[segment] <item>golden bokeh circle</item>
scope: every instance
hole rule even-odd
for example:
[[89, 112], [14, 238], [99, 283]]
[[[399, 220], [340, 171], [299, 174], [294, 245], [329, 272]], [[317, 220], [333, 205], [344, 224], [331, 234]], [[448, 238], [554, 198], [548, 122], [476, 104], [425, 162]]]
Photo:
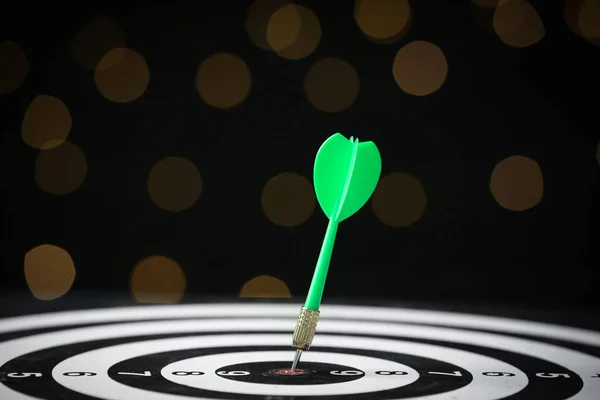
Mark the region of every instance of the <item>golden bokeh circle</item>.
[[291, 298], [291, 294], [286, 284], [281, 280], [268, 275], [261, 275], [250, 280], [244, 284], [240, 292], [239, 297], [246, 298]]
[[407, 173], [399, 172], [394, 172], [382, 178], [378, 184], [373, 194], [371, 202], [374, 212], [378, 219], [386, 225], [397, 228], [410, 226], [420, 220], [426, 210], [427, 202], [427, 196], [424, 188], [420, 181], [415, 177]]
[[29, 72], [29, 64], [26, 56], [24, 52], [16, 42], [8, 40], [0, 42], [0, 94], [6, 94], [17, 90], [24, 82]]
[[397, 35], [402, 32], [409, 22], [411, 17], [411, 8], [408, 0], [357, 0], [354, 14], [355, 20], [361, 30], [368, 38], [381, 39], [388, 39]]
[[[592, 44], [600, 47], [600, 37], [585, 37], [581, 31], [580, 25], [582, 22], [587, 29], [589, 29], [586, 34], [590, 35], [595, 26], [597, 27], [600, 22], [596, 19], [593, 18], [594, 5], [587, 5], [587, 8], [592, 8], [592, 13], [588, 13], [587, 15], [580, 15], [584, 4], [596, 2], [594, 0], [565, 0], [563, 9], [565, 22], [571, 31], [577, 35], [583, 37]], [[597, 8], [595, 12], [598, 12]], [[580, 21], [580, 16], [582, 20]]]
[[261, 205], [265, 214], [270, 221], [277, 225], [284, 227], [295, 227], [305, 222], [313, 214], [315, 207], [315, 194], [312, 184], [305, 178], [295, 173], [285, 172], [271, 178], [266, 184], [263, 189], [261, 199]]
[[341, 59], [332, 57], [328, 57], [317, 61], [309, 70], [306, 76], [304, 86], [305, 92], [308, 99], [316, 108], [322, 111], [333, 113], [343, 111], [353, 104], [358, 95], [360, 85], [358, 74], [351, 64]]
[[530, 46], [540, 41], [545, 36], [545, 30], [543, 22], [535, 9], [530, 3], [525, 0], [512, 0], [502, 2], [496, 7], [493, 17], [493, 26], [494, 30], [503, 43], [511, 46], [522, 48]]
[[600, 40], [600, 2], [596, 0], [587, 0], [582, 4], [578, 13], [577, 20], [581, 35], [595, 44], [598, 45]]
[[180, 302], [185, 292], [187, 284], [185, 275], [181, 267], [177, 262], [170, 258], [162, 256], [150, 256], [139, 262], [134, 268], [131, 276], [130, 285], [131, 292], [137, 301], [143, 303], [176, 303]]
[[71, 142], [66, 141], [49, 149], [40, 151], [37, 156], [35, 167], [35, 180], [38, 186], [45, 192], [55, 195], [65, 195], [74, 191], [80, 187], [83, 182], [87, 172], [87, 164], [85, 156], [83, 152], [78, 146]]
[[76, 272], [74, 263], [71, 257], [67, 251], [59, 247], [48, 244], [43, 244], [32, 249], [25, 254], [24, 261], [24, 272], [26, 281], [29, 288], [34, 297], [41, 300], [52, 300], [60, 297], [67, 293], [74, 283]]
[[71, 116], [68, 108], [61, 100], [49, 95], [37, 95], [29, 105], [24, 115], [21, 127], [21, 136], [25, 143], [34, 148], [39, 149], [48, 149], [58, 146], [66, 140], [70, 133], [72, 126]]
[[273, 14], [279, 9], [290, 4], [288, 0], [255, 0], [249, 8], [246, 16], [245, 27], [250, 39], [255, 45], [264, 50], [272, 50], [272, 49], [267, 39], [267, 30], [268, 24]]
[[267, 26], [267, 40], [271, 48], [281, 57], [290, 60], [297, 60], [306, 57], [314, 52], [319, 45], [322, 33], [320, 23], [315, 13], [311, 10], [305, 7], [293, 4], [289, 4], [278, 9], [271, 17]]
[[211, 106], [222, 109], [227, 109], [238, 105], [246, 99], [250, 91], [252, 83], [252, 76], [245, 62], [239, 57], [235, 55], [227, 53], [218, 53], [209, 57], [202, 62], [198, 69], [196, 77], [196, 89], [204, 101]]
[[516, 211], [523, 211], [531, 208], [540, 203], [543, 196], [543, 179], [541, 170], [537, 162], [527, 157], [516, 155], [507, 158], [498, 163], [491, 174], [490, 185], [491, 192], [496, 201], [503, 207], [509, 210]]
[[199, 198], [203, 188], [203, 181], [200, 173], [195, 164], [191, 161], [185, 158], [179, 157], [168, 157], [161, 160], [153, 166], [149, 174], [148, 181], [148, 192], [152, 200], [158, 207], [167, 211], [177, 212], [185, 210], [193, 206]]
[[126, 45], [123, 32], [115, 20], [104, 16], [100, 16], [90, 21], [77, 33], [72, 42], [72, 48], [73, 56], [78, 63], [86, 69], [95, 70], [103, 56], [111, 50], [117, 48], [124, 48]]
[[392, 69], [393, 76], [396, 82], [403, 91], [412, 95], [419, 96], [423, 96], [428, 95], [436, 91], [442, 86], [446, 79], [448, 71], [448, 67], [445, 55], [439, 47], [429, 42], [418, 40], [410, 43], [401, 48], [397, 53], [394, 59]]
[[111, 101], [119, 103], [124, 103], [132, 101], [140, 97], [145, 91], [149, 83], [150, 73], [146, 62], [142, 55], [133, 50], [121, 47], [112, 49], [103, 56], [96, 67], [95, 74], [95, 83], [100, 93], [106, 98]]
[[280, 8], [273, 13], [267, 25], [267, 40], [272, 50], [276, 51], [280, 51], [293, 44], [297, 38], [302, 28], [302, 20], [300, 15], [299, 6], [293, 4], [289, 4]]

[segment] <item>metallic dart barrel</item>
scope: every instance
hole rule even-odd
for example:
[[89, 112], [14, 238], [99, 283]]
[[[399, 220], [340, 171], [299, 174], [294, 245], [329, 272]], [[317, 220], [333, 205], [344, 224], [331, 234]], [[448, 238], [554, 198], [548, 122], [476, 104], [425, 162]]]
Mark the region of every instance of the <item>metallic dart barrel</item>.
[[309, 349], [312, 343], [315, 333], [320, 314], [319, 311], [308, 309], [302, 306], [295, 328], [293, 338], [293, 347], [297, 349], [305, 351]]

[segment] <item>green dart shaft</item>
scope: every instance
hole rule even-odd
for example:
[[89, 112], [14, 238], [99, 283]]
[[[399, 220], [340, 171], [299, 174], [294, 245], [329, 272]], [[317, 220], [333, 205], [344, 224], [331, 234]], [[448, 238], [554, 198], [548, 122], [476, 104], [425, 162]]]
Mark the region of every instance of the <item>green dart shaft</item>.
[[320, 306], [330, 262], [332, 254], [339, 222], [332, 220], [330, 220], [328, 224], [324, 239], [317, 262], [312, 280], [304, 306], [305, 308], [318, 311]]

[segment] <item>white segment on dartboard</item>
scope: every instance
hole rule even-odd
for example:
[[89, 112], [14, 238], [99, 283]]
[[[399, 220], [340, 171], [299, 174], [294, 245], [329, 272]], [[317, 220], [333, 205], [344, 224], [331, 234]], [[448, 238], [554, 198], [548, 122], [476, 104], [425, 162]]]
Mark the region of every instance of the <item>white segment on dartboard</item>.
[[[289, 334], [239, 334], [189, 337], [154, 340], [117, 345], [91, 351], [74, 356], [58, 364], [52, 372], [53, 378], [62, 385], [74, 391], [96, 397], [117, 400], [182, 400], [185, 396], [157, 393], [153, 395], [147, 391], [125, 385], [111, 379], [107, 372], [111, 366], [125, 360], [153, 353], [191, 349], [235, 346], [241, 343], [250, 346], [258, 346], [289, 345]], [[466, 399], [490, 400], [504, 398], [521, 390], [527, 385], [528, 379], [522, 371], [504, 362], [485, 356], [461, 350], [421, 343], [371, 338], [326, 335], [321, 338], [321, 346], [338, 346], [344, 348], [380, 351], [433, 358], [448, 363], [460, 363], [461, 367], [472, 373], [473, 381], [468, 385], [452, 391], [420, 397], [413, 397], [413, 399], [441, 400], [453, 396]], [[358, 380], [327, 385], [303, 386], [300, 391], [287, 391], [286, 387], [279, 388], [275, 385], [263, 385], [246, 382], [237, 382], [221, 378], [222, 384], [215, 389], [209, 380], [204, 387], [203, 379], [221, 367], [231, 364], [233, 358], [225, 356], [222, 364], [208, 364], [209, 371], [203, 371], [204, 365], [200, 362], [192, 369], [208, 373], [198, 376], [190, 376], [189, 386], [240, 394], [285, 395], [281, 393], [304, 394], [318, 395], [349, 394], [356, 390], [361, 393], [360, 384], [369, 385], [368, 393], [405, 385], [404, 379], [396, 380], [394, 376], [375, 375], [376, 370], [361, 364], [355, 367], [364, 371], [366, 375], [373, 375], [372, 379], [366, 380], [366, 376]], [[89, 370], [92, 364], [98, 376], [75, 378], [63, 375], [68, 372]], [[508, 372], [516, 375], [507, 383], [506, 378], [486, 376], [482, 373], [490, 370]], [[329, 362], [342, 364], [346, 361], [341, 354], [331, 353]], [[432, 371], [447, 374], [452, 371]], [[281, 352], [289, 357], [290, 352]], [[384, 360], [380, 360], [383, 369]], [[318, 389], [322, 386], [331, 388]], [[417, 373], [413, 370], [413, 378]]]
[[[298, 394], [315, 396], [357, 394], [393, 389], [410, 384], [417, 380], [419, 376], [418, 372], [407, 366], [393, 361], [358, 355], [312, 351], [306, 353], [303, 362], [310, 362], [333, 363], [344, 365], [350, 368], [360, 368], [365, 374], [358, 379], [340, 383], [309, 385], [278, 385], [230, 380], [219, 376], [216, 372], [226, 366], [241, 363], [277, 361], [288, 360], [290, 351], [255, 351], [206, 355], [182, 360], [165, 366], [160, 372], [163, 377], [175, 383], [201, 389], [240, 394], [268, 395], [277, 396], [297, 396]], [[404, 371], [408, 374], [390, 380], [374, 373], [379, 370], [394, 371]], [[194, 371], [201, 367], [206, 374], [192, 377], [174, 374], [178, 371]], [[287, 340], [278, 340], [278, 344], [282, 344]]]
[[[127, 307], [72, 311], [14, 317], [0, 320], [0, 333], [84, 324], [148, 320], [149, 319], [184, 319], [222, 317], [247, 317], [296, 318], [301, 304], [228, 304], [219, 304]], [[326, 305], [320, 306], [321, 314], [331, 318], [359, 319], [369, 321], [388, 321], [421, 324], [446, 325], [460, 328], [477, 329], [541, 337], [600, 347], [600, 332], [539, 322], [508, 318], [442, 311], [396, 308], [383, 308], [360, 306]]]

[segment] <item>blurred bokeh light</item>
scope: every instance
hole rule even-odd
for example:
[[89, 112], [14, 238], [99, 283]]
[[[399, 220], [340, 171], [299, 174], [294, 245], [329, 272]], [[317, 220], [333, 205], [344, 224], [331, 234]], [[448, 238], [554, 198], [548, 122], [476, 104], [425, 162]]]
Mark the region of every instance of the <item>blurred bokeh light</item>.
[[283, 7], [290, 4], [290, 2], [285, 0], [257, 0], [252, 3], [248, 10], [245, 25], [246, 30], [251, 40], [255, 45], [264, 50], [273, 50], [267, 39], [267, 28], [270, 20], [274, 12]]
[[268, 275], [261, 275], [250, 280], [244, 284], [240, 292], [239, 297], [246, 298], [291, 298], [291, 294], [286, 284], [281, 280]]
[[386, 225], [397, 228], [409, 226], [420, 220], [426, 210], [427, 202], [427, 196], [424, 188], [420, 181], [415, 176], [402, 172], [395, 172], [382, 177], [372, 197], [371, 204], [375, 214], [380, 221]]
[[393, 61], [392, 72], [395, 80], [401, 89], [407, 93], [417, 96], [423, 96], [428, 95], [438, 90], [445, 81], [448, 73], [448, 67], [445, 55], [439, 47], [429, 42], [418, 40], [410, 43], [401, 48], [397, 53]]
[[317, 61], [309, 70], [306, 76], [304, 86], [305, 92], [308, 99], [316, 108], [322, 111], [333, 113], [343, 111], [353, 104], [358, 95], [360, 86], [358, 74], [351, 64], [339, 58], [329, 57]]
[[531, 208], [540, 203], [543, 195], [543, 181], [542, 172], [537, 162], [527, 157], [516, 155], [507, 158], [498, 163], [495, 167], [491, 175], [490, 189], [492, 194], [498, 203], [503, 207], [509, 210], [516, 211], [523, 211]]
[[530, 46], [541, 40], [545, 34], [545, 30], [544, 25], [539, 15], [534, 7], [527, 0], [504, 0], [499, 3], [495, 10], [493, 17], [493, 26], [496, 33], [501, 40], [508, 45], [521, 48]]
[[87, 173], [87, 163], [86, 158], [82, 150], [72, 142], [64, 141], [57, 146], [53, 146], [49, 149], [40, 151], [37, 156], [35, 167], [35, 180], [39, 187], [46, 192], [55, 195], [65, 195], [74, 191], [81, 186]]
[[268, 219], [275, 224], [284, 227], [295, 227], [305, 222], [314, 212], [316, 200], [312, 183], [305, 178], [295, 173], [285, 172], [275, 176], [268, 181], [264, 187], [261, 198], [261, 204], [264, 212]]
[[369, 39], [376, 42], [390, 43], [401, 39], [407, 31], [410, 26], [412, 18], [412, 13], [410, 4], [408, 0], [356, 0], [354, 14], [355, 20], [363, 34]]
[[74, 282], [76, 273], [74, 263], [71, 257], [66, 250], [56, 246], [48, 244], [43, 244], [32, 249], [25, 254], [24, 263], [24, 267], [25, 279], [30, 290], [34, 297], [41, 300], [53, 300], [62, 296], [69, 291]]
[[95, 79], [96, 85], [100, 93], [106, 98], [111, 101], [119, 103], [124, 103], [132, 101], [141, 96], [145, 91], [148, 85], [150, 77], [150, 73], [145, 60], [142, 55], [135, 51], [130, 49], [120, 47], [112, 49], [103, 56], [96, 67], [95, 74]]
[[25, 143], [37, 149], [49, 149], [59, 145], [65, 141], [71, 132], [72, 124], [71, 116], [68, 108], [61, 100], [49, 95], [37, 95], [29, 105], [24, 115], [21, 127], [21, 135]]
[[585, 0], [582, 5], [577, 16], [577, 20], [580, 32], [582, 36], [595, 45], [600, 45], [600, 2], [597, 0]]
[[218, 53], [209, 57], [202, 62], [198, 69], [196, 77], [196, 87], [200, 95], [205, 102], [210, 105], [217, 108], [226, 109], [233, 107], [243, 102], [250, 92], [252, 81], [251, 73], [246, 64], [241, 58], [233, 54], [225, 53]]
[[141, 303], [176, 303], [180, 302], [185, 292], [187, 286], [186, 277], [180, 265], [172, 259], [164, 256], [155, 255], [146, 258], [139, 262], [134, 268], [131, 277], [130, 287], [133, 295], [136, 300]]
[[200, 173], [195, 164], [191, 161], [185, 158], [179, 157], [167, 157], [155, 164], [151, 170], [148, 179], [148, 190], [150, 197], [155, 204], [164, 210], [178, 212], [192, 207], [198, 199], [201, 193], [203, 186], [203, 181]]
[[125, 37], [123, 32], [115, 20], [107, 17], [101, 16], [90, 21], [77, 33], [72, 42], [72, 48], [73, 56], [80, 65], [90, 70], [95, 70], [101, 59], [112, 49], [126, 47]]
[[22, 49], [15, 41], [6, 40], [0, 43], [0, 94], [4, 94], [12, 92], [18, 89], [23, 83], [27, 77], [29, 70], [29, 65], [27, 57]]
[[293, 4], [289, 4], [280, 8], [272, 14], [267, 26], [267, 40], [271, 49], [276, 53], [283, 58], [291, 60], [297, 60], [306, 57], [314, 52], [318, 46], [322, 35], [320, 23], [315, 13], [311, 10], [305, 7]]
[[[571, 31], [577, 35], [582, 37], [591, 43], [597, 46], [600, 46], [600, 19], [598, 3], [596, 0], [566, 0], [564, 4], [564, 17], [567, 24]], [[585, 26], [585, 35], [582, 31], [582, 25]]]

